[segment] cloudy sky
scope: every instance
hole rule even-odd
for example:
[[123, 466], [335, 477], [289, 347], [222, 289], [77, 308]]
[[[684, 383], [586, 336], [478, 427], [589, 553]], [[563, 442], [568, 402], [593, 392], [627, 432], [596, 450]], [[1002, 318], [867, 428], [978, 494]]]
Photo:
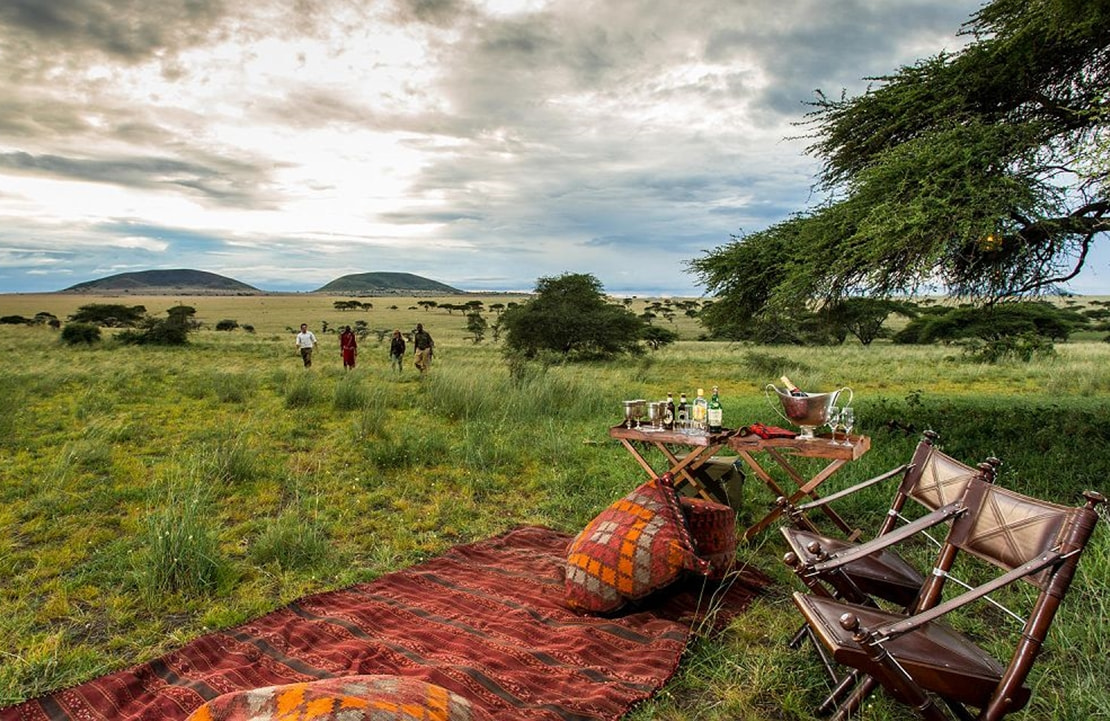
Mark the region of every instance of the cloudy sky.
[[[817, 202], [811, 191], [816, 165], [796, 127], [815, 91], [860, 93], [870, 77], [962, 43], [956, 32], [980, 4], [975, 0], [189, 0], [0, 0], [0, 292], [49, 291], [124, 271], [186, 267], [220, 273], [268, 290], [311, 290], [345, 273], [407, 271], [468, 290], [531, 290], [537, 278], [568, 272], [594, 273], [609, 293], [699, 295], [702, 291], [683, 263], [729, 241], [730, 233], [759, 230]], [[1105, 270], [1083, 282], [1105, 283]]]

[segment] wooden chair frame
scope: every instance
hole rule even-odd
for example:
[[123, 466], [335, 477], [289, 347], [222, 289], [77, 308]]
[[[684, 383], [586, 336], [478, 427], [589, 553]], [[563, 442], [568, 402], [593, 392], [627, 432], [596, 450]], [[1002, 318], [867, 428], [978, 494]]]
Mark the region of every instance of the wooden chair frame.
[[[855, 546], [855, 538], [843, 539], [822, 535], [806, 515], [806, 511], [828, 504], [894, 477], [902, 476], [889, 508], [874, 536], [879, 537], [895, 531], [902, 524], [909, 524], [909, 530], [900, 532], [905, 537], [949, 521], [958, 511], [953, 505], [963, 494], [970, 480], [981, 474], [993, 479], [999, 461], [993, 459], [975, 469], [941, 452], [936, 443], [938, 436], [934, 431], [925, 431], [910, 462], [873, 478], [813, 502], [786, 509], [792, 525], [780, 529], [790, 549], [783, 559], [812, 591], [822, 593], [822, 586], [830, 595], [859, 603], [870, 603], [873, 597], [892, 602], [903, 608], [911, 608], [925, 579], [916, 568], [909, 565], [896, 552], [883, 550], [869, 556], [857, 556], [853, 563], [834, 566], [825, 572], [815, 570], [816, 564], [837, 557]], [[907, 500], [914, 500], [929, 512], [913, 522], [902, 514]], [[939, 548], [940, 542], [925, 534]]]
[[[880, 685], [896, 699], [912, 707], [927, 721], [944, 721], [949, 718], [938, 699], [960, 720], [995, 721], [1026, 706], [1031, 692], [1024, 685], [1061, 602], [1071, 584], [1081, 554], [1098, 520], [1096, 506], [1106, 501], [1102, 494], [1086, 491], [1086, 505], [1078, 507], [1059, 506], [998, 487], [979, 477], [970, 482], [934, 567], [912, 613], [898, 613], [836, 599], [827, 594], [794, 594], [795, 602], [816, 638], [838, 663], [861, 671], [852, 693], [838, 703], [835, 720], [853, 719], [866, 696]], [[1039, 590], [1007, 664], [1003, 665], [943, 621], [945, 616], [1020, 580], [1032, 584]], [[967, 554], [1002, 570], [999, 575], [948, 600], [941, 600], [948, 575], [958, 554]], [[836, 559], [818, 564], [830, 567], [899, 540], [893, 532], [862, 545]]]

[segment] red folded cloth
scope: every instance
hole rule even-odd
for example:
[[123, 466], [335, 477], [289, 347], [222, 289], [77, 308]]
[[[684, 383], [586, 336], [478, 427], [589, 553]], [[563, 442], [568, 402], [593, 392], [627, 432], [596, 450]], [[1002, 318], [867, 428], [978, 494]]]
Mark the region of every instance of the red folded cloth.
[[756, 423], [741, 428], [739, 432], [740, 436], [756, 435], [763, 439], [782, 438], [793, 438], [797, 437], [798, 433], [784, 428], [773, 426], [768, 426], [760, 423]]

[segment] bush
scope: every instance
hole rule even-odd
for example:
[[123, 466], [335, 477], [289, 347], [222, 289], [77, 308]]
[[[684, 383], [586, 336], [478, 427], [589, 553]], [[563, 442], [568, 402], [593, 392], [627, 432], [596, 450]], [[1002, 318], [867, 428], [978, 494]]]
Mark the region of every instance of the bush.
[[994, 363], [1010, 360], [1030, 362], [1034, 356], [1050, 357], [1055, 355], [1054, 344], [1049, 339], [1028, 331], [1017, 336], [1004, 336], [983, 341], [976, 339], [958, 342], [963, 347], [964, 356], [975, 362]]
[[231, 331], [239, 327], [239, 325], [237, 321], [233, 319], [222, 319], [215, 325], [215, 330], [220, 331]]
[[914, 319], [893, 337], [895, 342], [924, 344], [936, 342], [949, 342], [971, 338], [990, 340], [1035, 335], [1051, 340], [1067, 340], [1070, 333], [1087, 323], [1087, 319], [1075, 311], [1057, 308], [1050, 303], [1040, 301], [1004, 303], [989, 307], [963, 306], [939, 312], [928, 312]]
[[172, 316], [165, 319], [146, 319], [143, 330], [129, 330], [121, 333], [116, 337], [122, 343], [134, 345], [157, 345], [178, 346], [187, 344], [187, 336], [191, 329], [191, 325], [180, 316]]
[[33, 319], [29, 319], [19, 315], [9, 315], [0, 317], [0, 324], [17, 325], [30, 325], [34, 324]]
[[96, 325], [88, 323], [78, 323], [67, 323], [62, 331], [61, 336], [62, 341], [70, 345], [75, 345], [83, 343], [91, 345], [101, 340], [101, 333], [100, 328]]

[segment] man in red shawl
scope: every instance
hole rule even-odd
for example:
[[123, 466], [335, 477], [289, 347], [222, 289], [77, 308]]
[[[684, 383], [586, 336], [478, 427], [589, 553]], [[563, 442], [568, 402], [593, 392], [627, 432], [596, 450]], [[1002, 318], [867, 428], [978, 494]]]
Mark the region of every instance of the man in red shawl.
[[348, 324], [339, 337], [341, 354], [345, 370], [349, 370], [355, 366], [357, 353], [357, 338]]

